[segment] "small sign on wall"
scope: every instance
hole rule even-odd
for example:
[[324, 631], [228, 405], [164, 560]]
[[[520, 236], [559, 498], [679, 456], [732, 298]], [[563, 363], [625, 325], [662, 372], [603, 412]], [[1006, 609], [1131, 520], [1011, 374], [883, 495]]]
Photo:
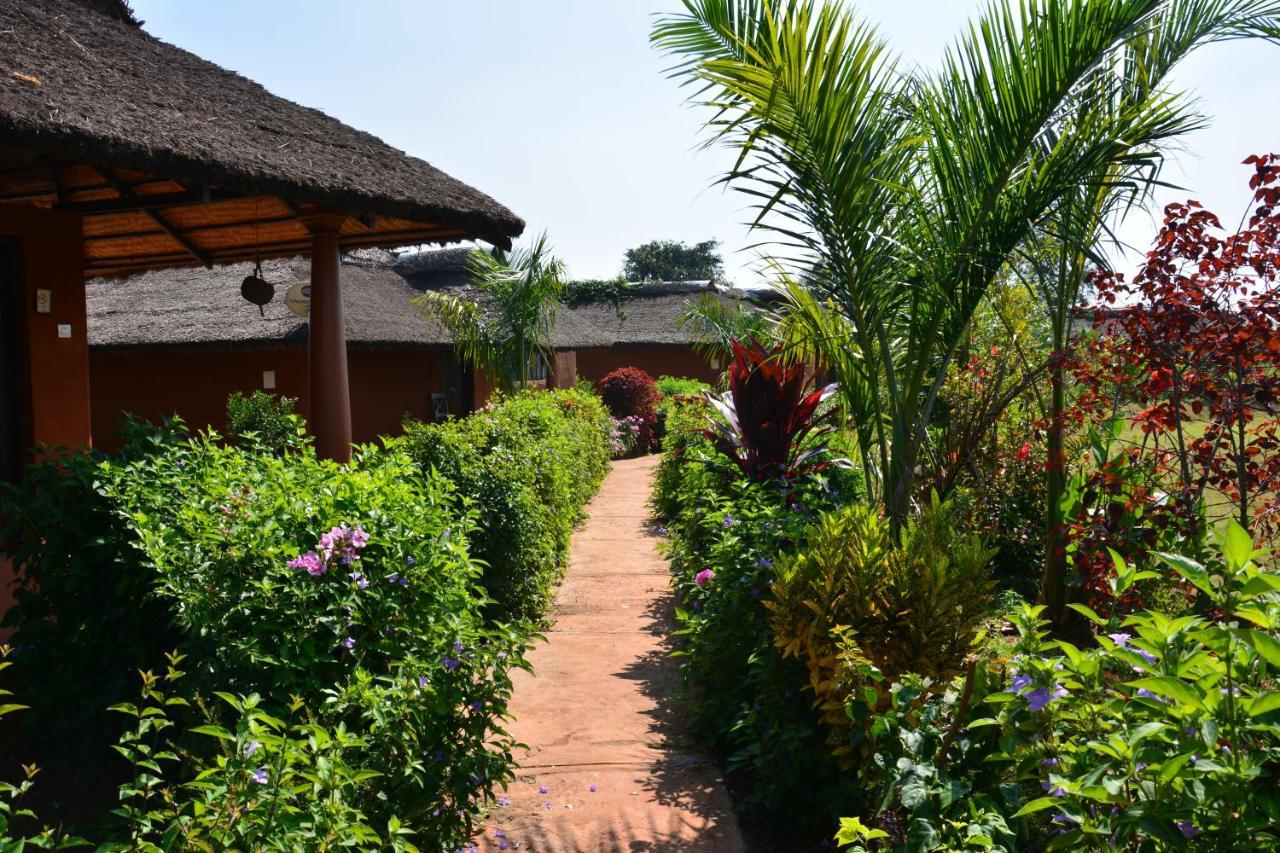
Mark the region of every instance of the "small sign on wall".
[[311, 294], [311, 285], [309, 281], [300, 281], [291, 286], [287, 291], [285, 297], [285, 303], [288, 308], [299, 317], [308, 318]]
[[276, 387], [276, 373], [272, 370], [264, 370], [262, 376], [262, 385], [265, 390], [274, 390]]
[[36, 289], [35, 294], [35, 309], [36, 313], [43, 314], [51, 313], [52, 307], [52, 291], [49, 289]]
[[71, 324], [58, 324], [57, 329], [58, 337], [62, 339], [70, 339], [72, 336], [72, 328]]

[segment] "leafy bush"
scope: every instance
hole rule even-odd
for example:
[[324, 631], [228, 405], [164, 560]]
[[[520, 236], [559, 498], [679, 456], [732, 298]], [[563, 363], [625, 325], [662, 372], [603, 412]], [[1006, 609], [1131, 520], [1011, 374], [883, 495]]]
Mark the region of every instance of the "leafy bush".
[[655, 436], [658, 395], [653, 377], [640, 368], [624, 367], [614, 370], [597, 381], [595, 389], [614, 418], [640, 417], [641, 422], [640, 444], [646, 451], [651, 449]]
[[668, 375], [664, 375], [655, 379], [655, 387], [663, 403], [670, 398], [694, 396], [705, 393], [711, 389], [705, 382], [695, 379]]
[[[862, 768], [862, 783], [882, 798], [863, 815], [888, 836], [879, 841], [900, 850], [935, 849], [982, 843], [990, 849], [1271, 849], [1280, 837], [1280, 801], [1274, 784], [1280, 761], [1280, 697], [1273, 688], [1280, 671], [1280, 575], [1262, 566], [1248, 534], [1233, 522], [1219, 539], [1219, 555], [1206, 565], [1182, 556], [1161, 557], [1202, 599], [1211, 616], [1171, 615], [1149, 610], [1104, 619], [1081, 605], [1076, 606], [1100, 631], [1091, 648], [1047, 639], [1041, 608], [1024, 607], [1015, 618], [1018, 641], [1003, 653], [974, 663], [967, 676], [943, 690], [913, 676], [894, 688], [896, 721], [882, 717], [873, 730], [883, 734], [882, 751]], [[1113, 596], [1118, 599], [1148, 574], [1117, 560]]]
[[575, 390], [528, 392], [503, 399], [472, 416], [440, 424], [409, 424], [401, 444], [423, 471], [434, 470], [455, 486], [455, 498], [475, 512], [477, 525], [470, 533], [471, 553], [485, 563], [483, 583], [494, 603], [489, 611], [505, 619], [539, 621], [549, 607], [553, 586], [563, 570], [572, 529], [608, 469], [609, 418], [597, 397]]
[[615, 459], [626, 458], [635, 454], [641, 447], [639, 440], [643, 425], [642, 419], [637, 415], [620, 419], [610, 417], [609, 449], [611, 458]]
[[805, 365], [784, 360], [780, 345], [769, 351], [753, 339], [748, 345], [733, 342], [734, 357], [729, 369], [729, 392], [725, 396], [708, 398], [721, 417], [711, 423], [716, 448], [733, 460], [746, 475], [757, 480], [800, 477], [820, 470], [833, 462], [820, 440], [833, 430], [831, 409], [820, 414], [819, 406], [836, 392], [835, 384], [810, 392], [810, 382]]
[[136, 421], [126, 422], [121, 449], [112, 458], [96, 452], [58, 454], [29, 465], [19, 485], [1, 484], [0, 535], [14, 564], [16, 605], [5, 614], [3, 625], [15, 629], [13, 664], [23, 695], [40, 713], [24, 716], [23, 725], [42, 740], [61, 741], [76, 738], [100, 741], [114, 726], [104, 707], [132, 695], [137, 669], [147, 667], [178, 642], [178, 634], [170, 626], [167, 606], [150, 595], [153, 578], [135, 547], [136, 535], [118, 516], [116, 503], [101, 490], [102, 474], [129, 459], [160, 457], [175, 451], [185, 439], [185, 428], [175, 419], [150, 430]]
[[[733, 462], [715, 451], [700, 433], [683, 448], [664, 457], [654, 505], [672, 507], [665, 550], [671, 561], [681, 605], [678, 611], [681, 667], [696, 732], [724, 759], [727, 770], [749, 804], [762, 819], [794, 824], [833, 819], [844, 781], [826, 746], [803, 664], [786, 658], [773, 641], [766, 604], [775, 575], [775, 561], [801, 543], [805, 529], [821, 512], [860, 497], [861, 484], [852, 470], [832, 469], [830, 478], [806, 477], [785, 490], [743, 479]], [[680, 440], [674, 431], [666, 439]]]
[[935, 679], [948, 679], [958, 672], [990, 603], [991, 584], [985, 568], [992, 554], [977, 536], [958, 534], [951, 506], [935, 499], [894, 535], [884, 514], [868, 505], [852, 505], [827, 514], [806, 530], [800, 549], [779, 559], [769, 605], [776, 642], [788, 656], [800, 657], [808, 667], [810, 684], [839, 755], [848, 756], [854, 721], [845, 712], [845, 699], [861, 686], [861, 669], [868, 663], [891, 679], [913, 671]]
[[255, 443], [273, 453], [281, 454], [288, 450], [297, 450], [306, 443], [305, 420], [295, 413], [295, 399], [254, 390], [248, 397], [236, 391], [228, 397], [226, 414], [227, 434], [233, 441]]
[[[453, 849], [468, 837], [478, 812], [511, 777], [512, 741], [503, 729], [512, 668], [524, 666], [528, 629], [485, 623], [481, 568], [468, 553], [476, 517], [460, 509], [451, 485], [397, 451], [361, 450], [349, 467], [317, 460], [308, 448], [276, 457], [257, 445], [225, 446], [209, 435], [187, 440], [176, 430], [163, 431], [135, 439], [119, 457], [68, 457], [41, 470], [16, 496], [33, 498], [13, 519], [24, 580], [32, 581], [11, 616], [26, 681], [40, 695], [32, 718], [52, 727], [61, 702], [80, 710], [128, 700], [119, 687], [125, 672], [148, 669], [160, 643], [175, 640], [189, 656], [188, 686], [211, 725], [226, 725], [230, 710], [206, 703], [213, 692], [259, 697], [263, 713], [282, 720], [299, 701], [309, 711], [286, 736], [304, 753], [282, 760], [297, 771], [278, 803], [291, 796], [310, 815], [303, 779], [351, 768], [341, 795], [347, 829], [376, 825], [388, 846], [392, 818], [414, 828], [410, 839], [424, 849]], [[173, 817], [195, 831], [205, 813], [235, 814], [253, 788], [229, 770], [223, 779], [206, 748], [183, 741], [181, 763], [160, 771], [142, 764], [147, 785], [167, 785], [195, 774], [210, 784], [174, 806], [195, 809]], [[590, 486], [562, 473], [532, 481], [538, 487], [578, 493]], [[305, 831], [289, 829], [287, 849], [314, 849]], [[76, 528], [71, 519], [89, 509], [92, 525]], [[168, 707], [181, 725], [195, 711]], [[127, 628], [118, 636], [90, 632], [117, 627]], [[602, 456], [603, 438], [597, 426], [593, 445]]]

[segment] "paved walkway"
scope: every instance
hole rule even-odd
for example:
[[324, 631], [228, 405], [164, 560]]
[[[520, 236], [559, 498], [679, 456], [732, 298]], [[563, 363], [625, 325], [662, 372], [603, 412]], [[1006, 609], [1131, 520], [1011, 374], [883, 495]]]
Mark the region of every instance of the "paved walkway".
[[668, 853], [691, 851], [741, 852], [743, 847], [729, 800], [715, 767], [690, 743], [674, 695], [678, 682], [677, 661], [669, 657], [673, 602], [666, 563], [655, 553], [656, 534], [649, 529], [646, 503], [657, 456], [617, 462], [588, 510], [590, 519], [574, 537], [568, 573], [558, 594], [554, 628], [529, 657], [535, 674], [517, 673], [512, 705], [514, 737], [530, 749], [516, 755], [521, 767], [508, 793], [509, 806], [496, 808], [478, 844], [483, 851], [512, 850], [546, 853]]

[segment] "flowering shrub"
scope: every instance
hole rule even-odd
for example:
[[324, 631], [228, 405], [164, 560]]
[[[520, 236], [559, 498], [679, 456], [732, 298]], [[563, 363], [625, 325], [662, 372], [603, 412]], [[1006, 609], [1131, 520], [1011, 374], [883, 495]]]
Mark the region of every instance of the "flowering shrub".
[[[895, 706], [872, 725], [881, 752], [862, 767], [861, 780], [868, 790], [867, 811], [845, 834], [845, 841], [904, 850], [958, 847], [979, 842], [991, 849], [1268, 849], [1276, 845], [1280, 802], [1274, 782], [1280, 751], [1280, 696], [1273, 687], [1280, 672], [1280, 576], [1263, 566], [1248, 533], [1233, 522], [1219, 539], [1219, 552], [1207, 565], [1182, 556], [1162, 555], [1167, 566], [1196, 590], [1213, 616], [1171, 615], [1149, 610], [1104, 619], [1080, 604], [1077, 609], [1095, 623], [1099, 633], [1092, 648], [1047, 639], [1040, 607], [1024, 607], [1016, 616], [1017, 642], [974, 663], [966, 676], [943, 688], [914, 676], [894, 686]], [[1119, 599], [1146, 574], [1118, 560], [1112, 592]]]
[[485, 563], [483, 583], [493, 602], [488, 612], [499, 620], [541, 621], [549, 606], [554, 583], [563, 571], [573, 528], [609, 468], [609, 418], [597, 396], [577, 390], [530, 391], [501, 400], [472, 416], [438, 424], [410, 424], [399, 443], [423, 471], [435, 471], [455, 486], [453, 499], [473, 511], [477, 524], [469, 530], [470, 552]]
[[[193, 706], [165, 705], [176, 726], [188, 729], [198, 711], [213, 726], [233, 730], [237, 712], [211, 695], [256, 696], [262, 714], [287, 723], [288, 730], [256, 738], [288, 774], [275, 802], [297, 804], [301, 820], [338, 819], [352, 844], [364, 827], [376, 827], [381, 842], [358, 843], [368, 850], [412, 843], [422, 849], [454, 849], [466, 840], [481, 809], [511, 777], [513, 742], [504, 731], [512, 668], [523, 667], [528, 629], [486, 622], [480, 565], [468, 554], [476, 517], [460, 508], [451, 485], [396, 450], [361, 449], [349, 466], [319, 461], [308, 451], [275, 456], [256, 446], [226, 446], [211, 438], [159, 433], [118, 458], [65, 459], [62, 468], [85, 478], [63, 495], [89, 498], [85, 508], [102, 515], [101, 524], [80, 529], [83, 537], [108, 529], [110, 537], [87, 544], [85, 561], [60, 565], [59, 553], [79, 553], [71, 525], [36, 517], [23, 508], [23, 575], [41, 585], [23, 593], [28, 604], [13, 614], [26, 685], [60, 685], [39, 695], [32, 718], [56, 730], [50, 696], [97, 708], [126, 700], [97, 668], [147, 670], [159, 642], [176, 640], [189, 657], [185, 685]], [[240, 764], [218, 764], [209, 744], [182, 739], [180, 763], [140, 774], [152, 788], [195, 777], [199, 784], [174, 802], [173, 821], [213, 833], [200, 815], [244, 815], [246, 832], [263, 830], [249, 794], [275, 779], [265, 762], [246, 777]], [[64, 618], [84, 611], [95, 627], [151, 613], [152, 623], [131, 626], [138, 644], [120, 648]], [[278, 811], [282, 849], [315, 849], [307, 828]], [[347, 809], [314, 813], [303, 783], [323, 786], [312, 793]], [[64, 684], [65, 673], [90, 673], [85, 685]], [[53, 470], [40, 496], [53, 505]], [[393, 820], [412, 831], [394, 843]], [[108, 583], [83, 576], [106, 566]], [[73, 591], [66, 608], [56, 597], [61, 590]], [[111, 616], [92, 617], [90, 604]], [[267, 782], [252, 777], [266, 767]]]
[[640, 437], [644, 427], [643, 418], [634, 415], [623, 418], [610, 418], [609, 450], [611, 458], [616, 459], [629, 457], [642, 447]]
[[663, 456], [653, 500], [656, 507], [669, 507], [666, 552], [671, 561], [680, 601], [678, 612], [681, 667], [696, 731], [723, 759], [731, 778], [760, 821], [794, 825], [829, 820], [845, 783], [825, 743], [803, 663], [786, 658], [774, 643], [766, 606], [780, 555], [795, 548], [819, 512], [858, 497], [862, 486], [852, 470], [832, 469], [830, 478], [816, 477], [798, 481], [790, 493], [745, 479], [731, 461], [711, 448], [696, 417], [691, 419], [689, 436], [670, 430], [663, 442], [689, 442]]
[[614, 418], [638, 417], [642, 421], [639, 438], [640, 447], [645, 453], [652, 449], [656, 434], [658, 395], [654, 379], [643, 369], [632, 367], [625, 367], [614, 370], [597, 381], [595, 389]]

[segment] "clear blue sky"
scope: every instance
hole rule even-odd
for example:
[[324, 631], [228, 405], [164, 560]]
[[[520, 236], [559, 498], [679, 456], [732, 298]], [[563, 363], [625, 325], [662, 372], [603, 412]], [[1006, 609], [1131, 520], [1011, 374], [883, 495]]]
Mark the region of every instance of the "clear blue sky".
[[[279, 95], [324, 111], [415, 155], [492, 195], [527, 220], [530, 233], [546, 229], [575, 277], [606, 277], [620, 272], [624, 249], [652, 239], [721, 240], [730, 276], [741, 285], [757, 284], [743, 199], [712, 184], [732, 161], [727, 151], [699, 149], [702, 112], [684, 104], [684, 93], [663, 75], [664, 60], [647, 45], [653, 13], [680, 9], [678, 0], [321, 0], [132, 0], [150, 33], [256, 80]], [[1166, 177], [1186, 188], [1162, 193], [1161, 202], [1194, 196], [1234, 224], [1247, 199], [1241, 162], [1248, 153], [1280, 150], [1280, 103], [1274, 90], [1280, 47], [1237, 43], [1208, 48], [1183, 67], [1176, 82], [1201, 98], [1214, 126], [1190, 137]], [[967, 18], [983, 4], [977, 0], [866, 0], [852, 4], [876, 23], [907, 62], [931, 66]], [[1150, 216], [1131, 216], [1122, 236], [1145, 248], [1155, 228]]]

